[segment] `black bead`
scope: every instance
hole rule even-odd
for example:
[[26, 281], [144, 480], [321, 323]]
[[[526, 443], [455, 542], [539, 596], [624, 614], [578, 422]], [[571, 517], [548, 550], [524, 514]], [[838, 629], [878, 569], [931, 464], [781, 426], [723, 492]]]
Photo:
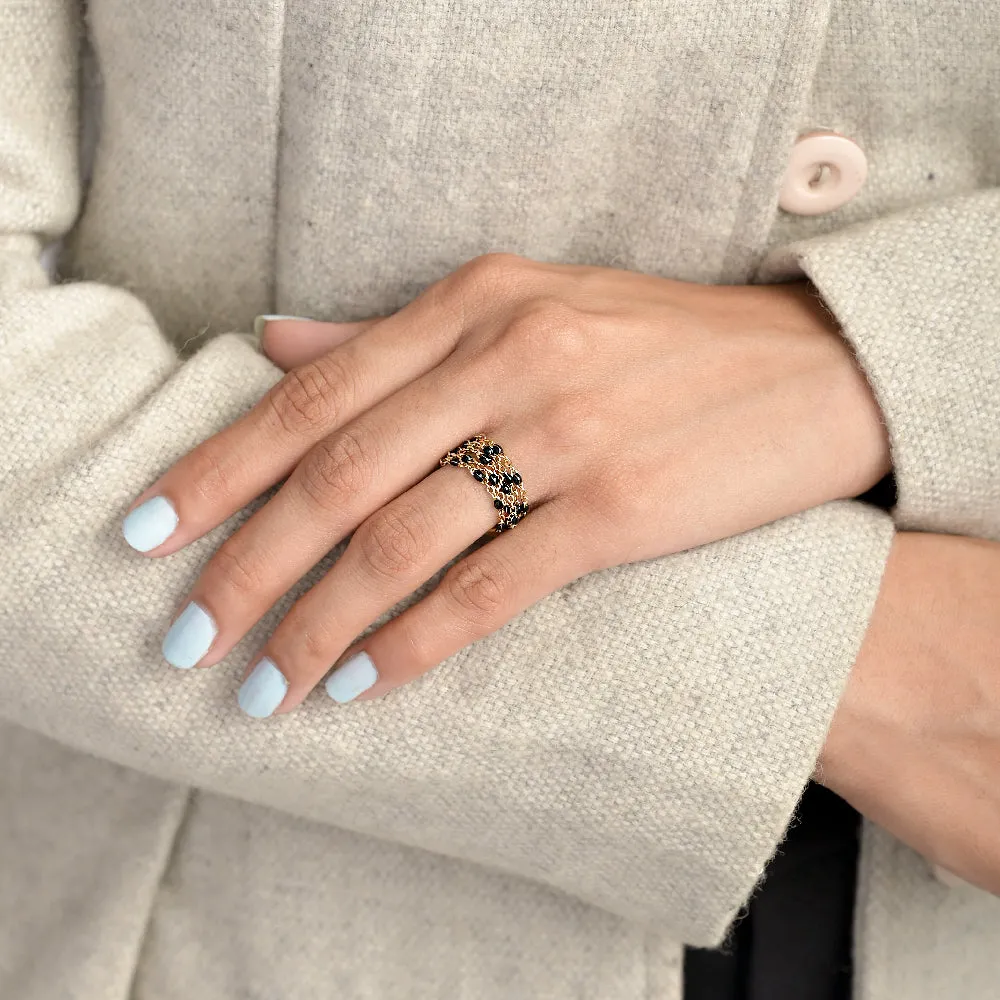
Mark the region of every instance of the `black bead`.
[[512, 526], [517, 524], [520, 519], [518, 515], [514, 514], [508, 518], [508, 523]]
[[498, 499], [494, 499], [494, 507], [498, 510], [502, 511], [505, 510], [505, 505], [502, 500]]
[[512, 479], [515, 484], [520, 485], [522, 484], [522, 478], [520, 474], [515, 471], [512, 475]]
[[493, 446], [493, 453], [497, 455], [503, 454], [503, 450], [501, 446], [497, 444]]
[[500, 477], [495, 473], [492, 472], [488, 474], [488, 481], [490, 485], [495, 487], [500, 485]]
[[500, 488], [502, 493], [509, 495], [512, 491], [511, 485], [507, 483], [503, 483]]
[[461, 461], [466, 464], [471, 464], [472, 460], [471, 455], [465, 454], [461, 456]]
[[480, 454], [479, 458], [482, 463], [488, 465], [492, 463], [493, 459], [492, 455], [484, 451]]
[[457, 466], [460, 464], [458, 459], [456, 458], [452, 458], [449, 463], [453, 466]]
[[486, 479], [486, 474], [483, 470], [479, 469], [474, 469], [472, 473], [474, 478], [478, 481], [482, 482]]

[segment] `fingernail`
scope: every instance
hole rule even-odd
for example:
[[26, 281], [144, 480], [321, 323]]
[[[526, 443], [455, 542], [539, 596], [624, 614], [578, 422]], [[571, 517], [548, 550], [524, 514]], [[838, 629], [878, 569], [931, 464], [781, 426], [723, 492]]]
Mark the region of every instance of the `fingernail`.
[[165, 636], [162, 645], [162, 654], [167, 661], [177, 668], [192, 668], [206, 654], [217, 633], [217, 628], [213, 619], [198, 603], [190, 602], [171, 626]]
[[239, 705], [246, 714], [255, 718], [266, 718], [273, 714], [284, 698], [289, 686], [288, 681], [271, 659], [264, 656], [241, 685], [238, 694]]
[[340, 703], [348, 702], [373, 686], [379, 677], [370, 655], [362, 651], [355, 654], [348, 659], [330, 675], [326, 682], [326, 690], [330, 697]]
[[261, 338], [266, 324], [271, 321], [284, 320], [298, 320], [311, 322], [310, 318], [297, 316], [281, 315], [259, 315], [254, 319], [253, 326], [253, 331], [257, 341], [258, 346], [260, 346]]
[[122, 526], [124, 536], [129, 545], [141, 552], [146, 552], [160, 545], [174, 532], [179, 520], [175, 509], [169, 500], [162, 496], [154, 496], [134, 509], [124, 518]]

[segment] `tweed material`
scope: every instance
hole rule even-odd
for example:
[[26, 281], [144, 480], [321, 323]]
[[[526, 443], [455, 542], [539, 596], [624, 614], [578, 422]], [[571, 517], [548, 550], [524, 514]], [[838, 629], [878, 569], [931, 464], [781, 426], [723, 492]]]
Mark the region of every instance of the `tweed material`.
[[863, 830], [859, 877], [859, 904], [855, 919], [855, 935], [866, 943], [855, 955], [855, 995], [861, 1000], [890, 1000], [896, 998], [974, 997], [990, 1000], [997, 995], [1000, 968], [1000, 899], [964, 882], [951, 887], [929, 876], [926, 862], [878, 826], [866, 822]]
[[7, 1000], [53, 1000], [60, 997], [87, 1000], [121, 1000], [128, 996], [152, 911], [188, 796], [187, 790], [74, 751], [15, 725], [0, 723], [0, 994]]
[[889, 433], [898, 494], [894, 517], [902, 529], [958, 533], [1000, 540], [1000, 188], [947, 199], [794, 243], [767, 258], [761, 270], [763, 279], [790, 272], [806, 273], [838, 319], [872, 385]]
[[[901, 528], [1000, 538], [1000, 191], [994, 190], [953, 198], [787, 245], [763, 261], [761, 278], [808, 274], [840, 321], [879, 400], [890, 437], [899, 498], [892, 514]], [[892, 1000], [896, 997], [993, 996], [1000, 973], [1000, 900], [965, 885], [950, 891], [929, 877], [924, 859], [866, 821], [860, 862], [856, 938], [859, 942], [855, 989], [858, 1000]]]
[[[756, 277], [762, 281], [808, 274], [839, 321], [870, 381], [884, 413], [892, 447], [899, 499], [893, 515], [900, 528], [1000, 537], [1000, 105], [1000, 7], [920, 0], [912, 4], [842, 3], [833, 7], [828, 38], [800, 129], [819, 123], [854, 138], [866, 152], [872, 168], [860, 195], [838, 211], [810, 219], [780, 214], [770, 234], [771, 249]], [[925, 860], [871, 823], [864, 822], [855, 921], [855, 995], [858, 1000], [918, 1000], [948, 996], [993, 998], [1000, 980], [1000, 900], [967, 886], [948, 888], [929, 876]]]
[[[146, 941], [135, 987], [135, 997], [293, 997], [297, 1000], [326, 1000], [330, 997], [421, 997], [430, 1000], [479, 1000], [483, 997], [551, 997], [560, 1000], [646, 999], [672, 996], [662, 979], [651, 992], [648, 967], [661, 942], [655, 931], [586, 905], [561, 892], [429, 852], [381, 842], [375, 851], [370, 838], [227, 798], [196, 793], [181, 830]], [[668, 942], [674, 990], [679, 972], [673, 942]]]
[[[553, 942], [549, 975], [526, 942], [538, 996], [569, 997], [574, 960], [592, 971], [608, 1000], [633, 1000], [645, 962], [646, 1000], [678, 1000], [678, 942], [718, 943], [779, 842], [813, 764], [873, 606], [893, 529], [889, 516], [843, 501], [689, 553], [592, 574], [559, 591], [419, 681], [380, 701], [337, 709], [320, 696], [267, 726], [241, 716], [234, 699], [240, 669], [294, 601], [338, 556], [334, 550], [213, 671], [171, 672], [158, 656], [162, 631], [206, 559], [270, 494], [169, 559], [142, 560], [121, 540], [120, 519], [130, 500], [175, 459], [246, 410], [281, 376], [244, 332], [259, 311], [348, 319], [392, 312], [475, 253], [506, 248], [544, 259], [607, 264], [700, 281], [746, 280], [767, 247], [785, 152], [808, 109], [809, 85], [825, 38], [828, 4], [731, 3], [623, 5], [437, 0], [349, 4], [90, 0], [87, 29], [101, 72], [101, 132], [84, 203], [76, 161], [78, 10], [72, 0], [38, 0], [0, 8], [5, 57], [0, 67], [0, 370], [5, 448], [1, 455], [0, 714], [41, 734], [151, 776], [244, 800], [197, 796], [148, 911], [123, 898], [114, 919], [130, 927], [148, 915], [147, 946], [138, 950], [134, 991], [159, 1000], [188, 995], [199, 974], [226, 1000], [242, 996], [216, 978], [267, 933], [281, 940], [290, 907], [246, 909], [234, 880], [246, 870], [215, 847], [260, 831], [252, 868], [261, 896], [298, 886], [303, 913], [378, 916], [378, 899], [396, 902], [393, 938], [432, 936], [439, 965], [460, 968], [482, 1000], [506, 999], [510, 965], [484, 957], [525, 924]], [[404, 969], [427, 968], [412, 950], [391, 959], [377, 941], [340, 952], [334, 974], [360, 999], [435, 995]], [[3, 996], [40, 996], [66, 932], [58, 927], [33, 944], [33, 969], [0, 983]], [[430, 889], [471, 914], [444, 938], [409, 908]], [[231, 901], [213, 944], [169, 964], [177, 942], [190, 942], [225, 885]], [[60, 270], [77, 281], [51, 285], [37, 251], [75, 223]], [[313, 937], [283, 984], [291, 995], [316, 993]], [[357, 873], [351, 896], [336, 904], [336, 874], [318, 878], [322, 846]], [[21, 830], [47, 831], [52, 811], [19, 782]], [[151, 809], [144, 870], [156, 872], [171, 819]], [[83, 1000], [125, 997], [119, 955], [108, 956], [108, 973]], [[38, 847], [24, 834], [0, 848], [4, 869]], [[378, 881], [382, 864], [413, 868], [395, 893]], [[602, 934], [614, 938], [617, 956], [588, 954]], [[50, 843], [72, 863], [71, 826]], [[96, 795], [118, 769], [93, 777]], [[281, 868], [301, 845], [301, 868]], [[640, 960], [636, 925], [649, 935]]]
[[[920, 0], [908, 5], [840, 3], [833, 6], [827, 43], [820, 59], [802, 124], [821, 123], [856, 139], [873, 165], [861, 194], [838, 211], [810, 219], [781, 213], [769, 236], [772, 249], [755, 277], [762, 282], [807, 273], [839, 320], [871, 382], [887, 422], [898, 489], [897, 524], [906, 529], [1000, 537], [1000, 110], [996, 98], [1000, 82], [1000, 7], [972, 7], [961, 0]], [[988, 56], [956, 77], [957, 53], [976, 52], [985, 38], [992, 44]], [[851, 81], [852, 98], [844, 100], [844, 81]], [[898, 130], [886, 126], [891, 122], [907, 123]], [[959, 121], [964, 138], [955, 141]]]
[[0, 802], [0, 830], [4, 859], [0, 911], [0, 976], [5, 1000], [126, 1000], [196, 997], [200, 1000], [267, 997], [324, 1000], [330, 996], [443, 1000], [541, 996], [555, 1000], [670, 1000], [678, 995], [680, 971], [676, 943], [670, 938], [531, 882], [227, 798], [189, 791], [69, 749], [25, 729], [0, 723]]
[[248, 330], [256, 313], [292, 314], [335, 320], [359, 319], [398, 310], [429, 284], [481, 252], [506, 249], [543, 260], [606, 264], [699, 281], [744, 280], [770, 223], [786, 153], [823, 40], [828, 4], [770, 0], [764, 12], [740, 3], [701, 4], [698, 18], [676, 0], [614, 5], [587, 0], [540, 4], [527, 0], [365, 0], [348, 4], [295, 0], [233, 4], [214, 0], [91, 0], [88, 27], [102, 79], [101, 137], [84, 211], [62, 262], [64, 273], [127, 288], [145, 302], [167, 338], [193, 349], [218, 332]]

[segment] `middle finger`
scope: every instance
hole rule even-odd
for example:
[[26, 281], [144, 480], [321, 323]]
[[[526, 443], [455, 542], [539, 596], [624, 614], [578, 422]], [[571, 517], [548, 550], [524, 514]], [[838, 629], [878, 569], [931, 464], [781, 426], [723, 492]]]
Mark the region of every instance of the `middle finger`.
[[[497, 522], [497, 510], [490, 492], [466, 472], [445, 465], [367, 519], [354, 534], [344, 554], [321, 580], [296, 602], [246, 670], [238, 701], [246, 713], [259, 718], [296, 708], [350, 644], [371, 623], [419, 587]], [[505, 445], [528, 460], [527, 466], [518, 465], [530, 486], [530, 508], [526, 524], [549, 508], [558, 483], [564, 483], [568, 474], [565, 463], [554, 464], [544, 451], [532, 445], [536, 434], [521, 426], [500, 429]], [[526, 575], [521, 584], [521, 597], [534, 581], [552, 580], [552, 564]], [[456, 624], [446, 617], [436, 623], [445, 631]], [[403, 683], [403, 673], [396, 669], [395, 683]], [[485, 545], [502, 545], [508, 536]]]

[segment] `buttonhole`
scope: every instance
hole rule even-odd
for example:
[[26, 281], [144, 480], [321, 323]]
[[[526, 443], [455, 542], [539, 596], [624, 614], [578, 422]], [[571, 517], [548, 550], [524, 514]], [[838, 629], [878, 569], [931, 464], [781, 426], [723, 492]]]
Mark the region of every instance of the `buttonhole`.
[[816, 165], [815, 171], [809, 182], [809, 187], [813, 189], [818, 188], [828, 182], [831, 172], [830, 165], [825, 163]]

